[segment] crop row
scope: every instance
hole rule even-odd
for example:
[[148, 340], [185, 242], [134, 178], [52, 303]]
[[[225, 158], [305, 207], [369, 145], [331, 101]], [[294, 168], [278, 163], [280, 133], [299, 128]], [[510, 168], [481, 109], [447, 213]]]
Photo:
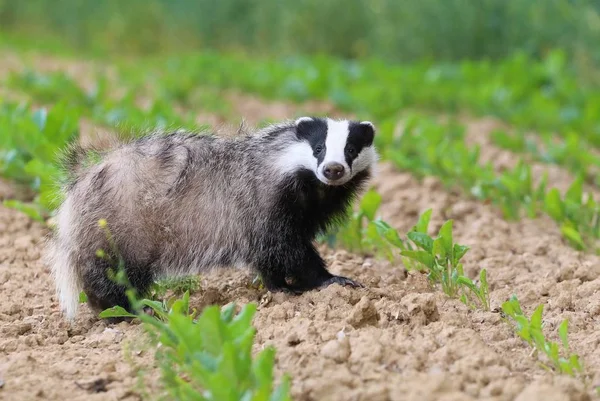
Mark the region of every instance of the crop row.
[[[441, 123], [417, 113], [404, 117], [406, 122], [401, 136], [393, 136], [401, 105], [438, 106], [447, 111], [480, 99], [479, 111], [505, 110], [505, 119], [514, 119], [520, 109], [534, 122], [552, 124], [550, 117], [555, 118], [562, 113], [543, 114], [545, 109], [572, 101], [574, 108], [579, 98], [565, 96], [578, 88], [576, 82], [569, 74], [559, 53], [554, 54], [541, 64], [517, 57], [493, 67], [483, 62], [453, 66], [454, 73], [439, 75], [445, 68], [385, 67], [374, 62], [360, 64], [345, 64], [322, 58], [311, 60], [258, 61], [210, 54], [157, 60], [144, 70], [125, 63], [120, 65], [117, 82], [109, 83], [106, 77], [97, 77], [94, 91], [86, 92], [73, 80], [61, 73], [43, 74], [30, 71], [11, 75], [8, 86], [23, 91], [39, 101], [51, 103], [58, 102], [49, 113], [39, 111], [24, 128], [14, 125], [22, 123], [25, 111], [16, 106], [8, 105], [6, 131], [27, 139], [27, 144], [18, 144], [14, 138], [0, 148], [9, 149], [8, 166], [1, 167], [9, 176], [19, 169], [14, 167], [27, 160], [32, 182], [45, 190], [45, 182], [52, 182], [35, 174], [53, 174], [53, 169], [41, 170], [39, 160], [49, 161], [49, 155], [15, 157], [14, 151], [20, 152], [42, 141], [51, 141], [57, 149], [61, 147], [67, 134], [47, 135], [39, 113], [58, 121], [74, 121], [79, 116], [123, 132], [132, 132], [132, 128], [196, 127], [192, 112], [200, 88], [236, 87], [268, 97], [284, 97], [299, 101], [311, 98], [330, 98], [342, 109], [378, 118], [380, 128], [377, 143], [384, 158], [392, 161], [398, 168], [411, 171], [418, 176], [435, 175], [449, 187], [459, 187], [471, 196], [496, 204], [507, 218], [518, 219], [525, 213], [532, 218], [544, 213], [555, 220], [567, 241], [578, 249], [597, 252], [600, 235], [599, 207], [597, 201], [583, 193], [583, 183], [593, 176], [593, 168], [600, 163], [591, 150], [586, 136], [568, 130], [564, 141], [555, 143], [544, 136], [546, 146], [541, 150], [521, 134], [494, 133], [495, 141], [510, 150], [527, 151], [539, 159], [567, 166], [578, 176], [567, 193], [561, 194], [544, 178], [537, 184], [525, 157], [510, 170], [497, 174], [491, 165], [480, 163], [478, 147], [466, 145], [463, 127], [456, 123]], [[231, 116], [226, 102], [215, 95], [219, 93], [211, 88], [202, 98], [201, 107]], [[500, 108], [496, 100], [484, 98], [489, 89], [504, 85], [522, 94], [507, 100]], [[555, 122], [557, 130], [589, 125], [581, 112]], [[524, 70], [546, 84], [543, 90], [511, 73]], [[137, 105], [143, 95], [153, 100], [144, 110]], [[50, 210], [51, 191], [46, 197], [42, 190], [41, 203]], [[124, 96], [116, 98], [113, 84], [124, 90]], [[517, 118], [516, 123], [521, 126], [528, 123]], [[60, 130], [72, 129], [62, 124]], [[20, 117], [11, 116], [15, 109]], [[530, 109], [540, 104], [535, 113]]]
[[[193, 104], [190, 97], [199, 84], [219, 88], [232, 85], [210, 61], [213, 55], [207, 55], [207, 65], [189, 64], [204, 69], [199, 72], [183, 69], [179, 75], [169, 67], [163, 75], [155, 73], [154, 80], [160, 82], [151, 97], [154, 101], [149, 109], [142, 109], [136, 104], [137, 95], [143, 92], [148, 75], [123, 67], [118, 81], [127, 87], [125, 96], [119, 99], [113, 97], [111, 83], [101, 78], [96, 81], [96, 89], [87, 93], [74, 81], [61, 74], [40, 74], [31, 72], [13, 75], [9, 81], [11, 87], [25, 92], [37, 101], [54, 104], [50, 109], [40, 108], [32, 110], [27, 106], [4, 101], [0, 113], [0, 130], [9, 134], [0, 138], [0, 174], [29, 185], [39, 195], [36, 203], [29, 205], [9, 201], [8, 205], [19, 208], [40, 219], [55, 208], [58, 199], [53, 183], [61, 176], [54, 163], [56, 153], [70, 140], [77, 136], [79, 119], [88, 118], [98, 124], [128, 132], [132, 129], [173, 126], [196, 127], [192, 113], [183, 114], [173, 108], [174, 104]], [[566, 194], [562, 195], [555, 189], [548, 190], [545, 180], [535, 186], [530, 167], [524, 162], [499, 175], [491, 166], [480, 164], [478, 148], [467, 146], [461, 126], [454, 123], [442, 124], [431, 118], [416, 114], [408, 118], [400, 136], [394, 136], [396, 109], [380, 116], [382, 120], [378, 144], [384, 157], [400, 168], [410, 170], [418, 176], [435, 175], [450, 187], [458, 186], [477, 198], [494, 202], [511, 218], [519, 218], [524, 209], [531, 218], [543, 212], [555, 219], [568, 240], [576, 247], [596, 249], [598, 235], [598, 206], [593, 199], [583, 197], [583, 175], [577, 179]], [[213, 385], [217, 392], [224, 377], [236, 377], [240, 385], [230, 397], [256, 392], [256, 399], [286, 399], [286, 383], [271, 394], [273, 357], [271, 350], [253, 361], [249, 355], [254, 333], [249, 324], [250, 309], [242, 312], [239, 325], [230, 308], [220, 314], [214, 307], [197, 320], [187, 312], [187, 301], [185, 297], [181, 302], [167, 305], [146, 300], [146, 305], [154, 309], [159, 319], [141, 319], [156, 329], [156, 338], [168, 350], [160, 356], [165, 381], [171, 380], [172, 396], [179, 400], [198, 396], [187, 380], [192, 376], [199, 381], [194, 383], [205, 389]], [[452, 222], [445, 223], [436, 239], [427, 235], [427, 213], [423, 216], [404, 241], [387, 223], [374, 219], [380, 200], [373, 192], [366, 195], [350, 224], [332, 235], [350, 248], [369, 249], [392, 258], [398, 250], [406, 267], [425, 271], [433, 285], [439, 285], [448, 296], [456, 297], [469, 306], [489, 310], [488, 275], [484, 269], [477, 281], [463, 275], [460, 259], [469, 248], [452, 243]], [[520, 336], [546, 355], [550, 364], [558, 371], [573, 374], [581, 370], [579, 359], [574, 355], [559, 356], [557, 344], [548, 342], [541, 332], [541, 308], [527, 319], [514, 298], [503, 305], [504, 313], [514, 321]], [[217, 330], [225, 336], [220, 343], [205, 344], [202, 336], [190, 336], [199, 321], [205, 330]], [[346, 104], [347, 110], [359, 113], [369, 113], [368, 102], [354, 106]], [[263, 74], [254, 77], [267, 88], [272, 77]], [[568, 352], [565, 323], [559, 334]], [[310, 80], [297, 82], [296, 90], [309, 87]], [[367, 220], [365, 231], [355, 221]], [[346, 81], [346, 90], [353, 91], [357, 88]], [[257, 85], [253, 88], [241, 87], [264, 94]], [[212, 99], [208, 104], [216, 107], [222, 105]], [[391, 107], [386, 101], [382, 108]], [[206, 400], [212, 395], [205, 392]]]

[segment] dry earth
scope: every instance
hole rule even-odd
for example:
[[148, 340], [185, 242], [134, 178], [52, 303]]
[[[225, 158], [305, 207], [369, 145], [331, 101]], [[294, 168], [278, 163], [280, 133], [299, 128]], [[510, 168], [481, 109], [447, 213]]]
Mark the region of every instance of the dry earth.
[[[258, 302], [260, 306], [254, 323], [258, 330], [256, 350], [270, 344], [276, 346], [278, 375], [287, 372], [293, 377], [293, 395], [295, 400], [572, 400], [583, 401], [595, 397], [591, 387], [585, 388], [578, 380], [545, 372], [537, 363], [528, 346], [519, 340], [497, 312], [475, 312], [429, 287], [423, 275], [407, 273], [400, 263], [387, 263], [338, 251], [324, 250], [332, 272], [352, 277], [368, 286], [364, 289], [343, 288], [336, 285], [299, 296], [263, 293], [247, 286], [252, 277], [246, 272], [227, 271], [202, 277], [202, 287], [192, 298], [194, 308], [212, 304]], [[138, 373], [141, 369], [152, 370], [153, 352], [145, 347], [141, 327], [134, 323], [109, 324], [94, 317], [85, 305], [74, 323], [68, 325], [59, 314], [52, 279], [40, 259], [45, 228], [20, 213], [0, 207], [0, 400], [139, 400]], [[446, 219], [454, 218], [455, 240], [472, 248], [465, 258], [465, 269], [472, 278], [486, 267], [491, 287], [492, 308], [496, 308], [513, 293], [518, 295], [526, 312], [531, 313], [538, 303], [545, 304], [545, 327], [556, 341], [555, 331], [562, 319], [569, 318], [572, 350], [581, 355], [591, 376], [591, 384], [600, 384], [600, 257], [578, 253], [563, 242], [554, 223], [544, 218], [508, 224], [494, 208], [444, 190], [438, 181], [429, 177], [422, 182], [383, 163], [374, 184], [383, 197], [382, 216], [402, 233], [409, 229], [422, 211], [433, 207], [432, 231], [436, 231]], [[238, 94], [228, 96], [235, 101], [235, 110], [252, 122], [265, 118], [285, 118], [295, 110], [294, 106], [264, 102]], [[468, 135], [483, 138], [489, 133], [490, 124], [475, 122]], [[555, 173], [553, 185], [568, 186], [569, 174]], [[0, 182], [0, 200], [15, 192], [10, 185]], [[151, 371], [148, 392], [156, 394], [155, 376]], [[503, 166], [514, 162], [514, 156], [503, 156]]]

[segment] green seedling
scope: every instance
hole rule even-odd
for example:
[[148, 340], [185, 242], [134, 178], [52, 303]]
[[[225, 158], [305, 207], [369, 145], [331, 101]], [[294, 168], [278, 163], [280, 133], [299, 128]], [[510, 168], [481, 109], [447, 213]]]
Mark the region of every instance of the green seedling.
[[[163, 302], [139, 297], [129, 282], [125, 266], [121, 257], [114, 258], [118, 253], [106, 221], [100, 219], [99, 226], [105, 233], [112, 252], [97, 251], [98, 256], [118, 264], [116, 271], [110, 270], [109, 275], [116, 283], [125, 287], [127, 296], [135, 313], [128, 312], [119, 306], [107, 309], [100, 313], [100, 318], [136, 318], [141, 321], [152, 342], [157, 348], [155, 357], [161, 372], [163, 386], [170, 399], [181, 401], [190, 400], [220, 401], [225, 400], [281, 401], [290, 400], [290, 378], [284, 375], [281, 384], [274, 386], [275, 349], [269, 346], [254, 356], [252, 351], [256, 330], [251, 323], [257, 307], [253, 302], [245, 305], [239, 313], [235, 314], [236, 304], [231, 304], [221, 309], [215, 305], [207, 307], [198, 315], [196, 310], [190, 311], [190, 289], [186, 288], [183, 296]], [[151, 316], [143, 311], [148, 308], [154, 312]], [[86, 299], [84, 294], [80, 300]]]
[[394, 256], [394, 247], [390, 245], [390, 241], [385, 239], [387, 235], [393, 243], [393, 233], [396, 231], [387, 226], [381, 219], [377, 217], [377, 213], [382, 201], [381, 197], [375, 190], [370, 189], [363, 197], [356, 211], [350, 211], [347, 219], [345, 223], [335, 228], [319, 238], [320, 242], [327, 242], [331, 247], [339, 244], [346, 249], [350, 251], [362, 254], [372, 254], [379, 257], [383, 257], [389, 260], [393, 260]]
[[152, 287], [151, 291], [153, 295], [152, 298], [164, 297], [169, 290], [176, 295], [180, 295], [186, 292], [186, 291], [192, 294], [196, 292], [200, 289], [200, 277], [196, 276], [189, 276], [185, 277], [166, 278], [156, 282]]
[[561, 344], [547, 340], [543, 332], [543, 325], [542, 321], [543, 305], [539, 304], [529, 319], [523, 312], [517, 297], [514, 294], [510, 299], [502, 304], [502, 311], [514, 322], [516, 331], [518, 335], [538, 352], [546, 357], [547, 361], [540, 362], [544, 368], [572, 376], [584, 374], [582, 364], [578, 355], [571, 353], [568, 338], [568, 320], [565, 319], [560, 325], [558, 329], [558, 334], [562, 344], [563, 350], [561, 354], [560, 345]]
[[481, 269], [479, 286], [464, 274], [463, 266], [460, 261], [470, 247], [454, 243], [452, 230], [453, 220], [448, 220], [442, 225], [436, 238], [432, 238], [425, 232], [426, 226], [423, 222], [428, 221], [431, 211], [429, 210], [425, 212], [426, 218], [420, 220], [420, 224], [407, 234], [408, 239], [414, 244], [417, 250], [402, 250], [401, 255], [419, 263], [427, 274], [431, 285], [441, 285], [442, 290], [450, 297], [459, 299], [464, 303], [472, 307], [479, 306], [485, 310], [489, 310], [489, 293], [486, 269]]
[[590, 193], [585, 201], [583, 191], [583, 176], [576, 179], [562, 198], [557, 189], [553, 188], [545, 195], [545, 211], [550, 216], [560, 225], [563, 236], [574, 247], [581, 250], [590, 249], [597, 253], [600, 252], [598, 241], [600, 237], [600, 206], [593, 198]]
[[[360, 245], [363, 251], [367, 246], [378, 255], [385, 255], [390, 261], [399, 256], [408, 270], [415, 270], [426, 273], [431, 285], [441, 285], [443, 291], [450, 297], [458, 298], [467, 305], [473, 308], [478, 306], [488, 311], [490, 306], [489, 291], [486, 269], [482, 269], [479, 278], [479, 285], [464, 275], [463, 266], [460, 261], [469, 248], [453, 242], [452, 227], [452, 220], [447, 221], [440, 229], [438, 237], [434, 239], [427, 234], [432, 212], [431, 208], [421, 214], [418, 221], [407, 235], [407, 239], [403, 240], [395, 229], [379, 218], [375, 219], [375, 212], [381, 200], [374, 192], [370, 192], [360, 211], [355, 214], [356, 218], [351, 221], [361, 223], [353, 229], [347, 228], [337, 233], [342, 238], [341, 242], [348, 245], [348, 237]], [[359, 218], [366, 217], [368, 222], [365, 229]], [[370, 215], [365, 210], [372, 212]]]
[[10, 103], [5, 103], [0, 106], [0, 129], [3, 133], [0, 137], [0, 175], [15, 181], [25, 186], [35, 194], [33, 201], [25, 203], [11, 200], [4, 205], [18, 209], [38, 220], [42, 220], [50, 214], [60, 202], [60, 194], [57, 183], [64, 178], [56, 163], [58, 155], [63, 146], [78, 137], [78, 111], [62, 103], [58, 103], [49, 111], [44, 108], [30, 110], [27, 104], [21, 105]]
[[268, 347], [253, 356], [252, 348], [256, 331], [251, 322], [256, 310], [256, 304], [251, 303], [244, 306], [238, 314], [234, 314], [235, 304], [231, 304], [220, 310], [218, 306], [208, 306], [196, 320], [187, 313], [188, 301], [187, 296], [174, 302], [165, 323], [148, 316], [141, 317], [154, 342], [162, 346], [157, 349], [156, 358], [161, 371], [163, 385], [171, 400], [237, 400], [276, 401], [291, 400], [289, 393], [289, 378], [284, 376], [281, 383], [275, 387], [274, 380], [275, 349]]

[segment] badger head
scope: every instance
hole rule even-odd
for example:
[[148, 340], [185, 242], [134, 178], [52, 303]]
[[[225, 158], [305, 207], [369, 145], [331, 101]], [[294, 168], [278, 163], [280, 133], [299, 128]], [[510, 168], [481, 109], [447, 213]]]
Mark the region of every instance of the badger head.
[[334, 120], [326, 118], [302, 117], [295, 121], [296, 136], [299, 141], [292, 154], [288, 154], [288, 162], [312, 170], [317, 178], [326, 185], [342, 185], [348, 182], [358, 173], [372, 167], [378, 158], [374, 146], [375, 127], [371, 122], [365, 121]]

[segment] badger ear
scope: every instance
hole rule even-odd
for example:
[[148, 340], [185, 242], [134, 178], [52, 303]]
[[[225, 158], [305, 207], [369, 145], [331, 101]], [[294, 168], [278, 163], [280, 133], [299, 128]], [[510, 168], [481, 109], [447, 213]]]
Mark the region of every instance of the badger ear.
[[363, 121], [359, 123], [360, 126], [369, 131], [370, 131], [370, 134], [373, 135], [376, 133], [376, 129], [373, 123], [369, 121]]
[[295, 120], [295, 125], [298, 126], [302, 124], [303, 123], [310, 122], [314, 121], [313, 118], [306, 116], [302, 117], [301, 117]]
[[303, 138], [309, 136], [312, 129], [311, 129], [314, 125], [315, 121], [313, 118], [309, 117], [301, 117], [295, 120], [296, 131], [296, 135], [300, 138]]

